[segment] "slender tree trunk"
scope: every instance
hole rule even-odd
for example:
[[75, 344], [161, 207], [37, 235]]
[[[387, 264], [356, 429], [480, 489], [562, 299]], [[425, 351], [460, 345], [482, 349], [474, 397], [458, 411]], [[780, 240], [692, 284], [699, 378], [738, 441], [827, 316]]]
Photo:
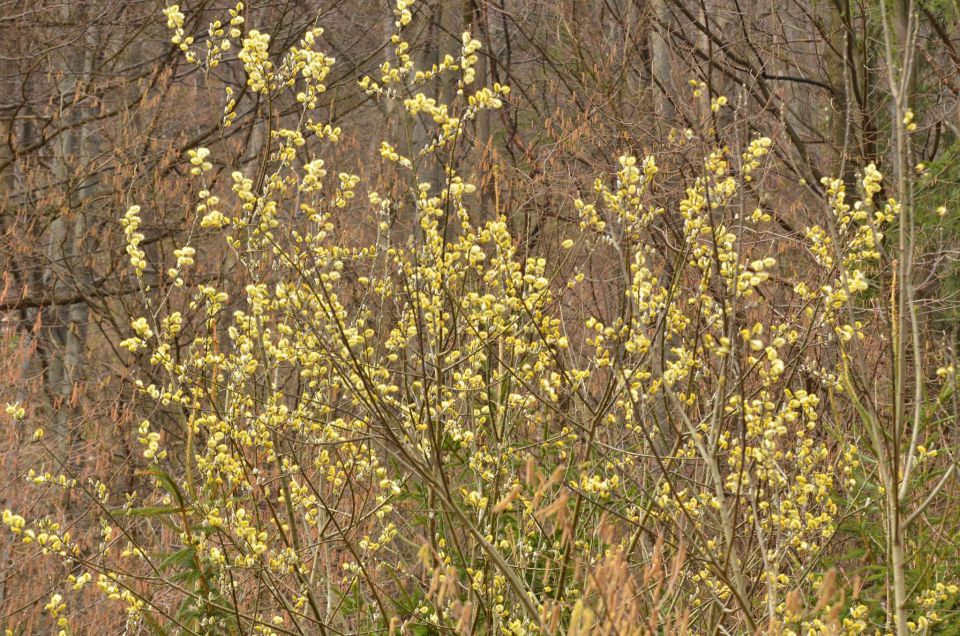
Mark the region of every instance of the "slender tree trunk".
[[675, 95], [675, 88], [673, 84], [673, 73], [667, 36], [667, 27], [672, 19], [664, 0], [652, 0], [651, 8], [656, 19], [657, 25], [650, 29], [649, 34], [651, 57], [651, 73], [654, 85], [653, 89], [659, 96], [656, 102], [656, 117], [667, 124], [673, 122], [676, 116], [676, 110], [673, 99]]

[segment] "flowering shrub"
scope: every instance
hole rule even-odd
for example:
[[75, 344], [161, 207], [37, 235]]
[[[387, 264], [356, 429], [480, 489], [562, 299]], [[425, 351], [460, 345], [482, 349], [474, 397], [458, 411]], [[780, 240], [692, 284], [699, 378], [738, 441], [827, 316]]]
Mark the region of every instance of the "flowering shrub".
[[[131, 268], [144, 302], [121, 346], [165, 373], [166, 382], [136, 384], [159, 413], [175, 413], [180, 428], [165, 431], [148, 415], [136, 429], [149, 490], [116, 493], [105, 480], [83, 483], [64, 472], [35, 474], [31, 481], [82, 491], [99, 521], [100, 543], [78, 543], [59, 521], [4, 511], [2, 520], [12, 534], [69, 565], [71, 577], [45, 607], [62, 633], [70, 633], [70, 599], [89, 583], [127, 612], [128, 622], [161, 633], [405, 633], [600, 634], [719, 633], [850, 634], [929, 629], [949, 612], [959, 590], [947, 569], [919, 570], [920, 546], [905, 533], [945, 491], [937, 441], [956, 379], [952, 366], [927, 379], [919, 365], [894, 373], [884, 354], [921, 356], [916, 342], [903, 349], [903, 290], [884, 255], [886, 237], [905, 214], [895, 199], [877, 200], [884, 179], [874, 166], [866, 167], [853, 197], [840, 180], [824, 180], [829, 218], [797, 238], [781, 239], [768, 211], [752, 203], [774, 143], [757, 136], [740, 152], [716, 147], [674, 208], [657, 207], [657, 159], [624, 155], [576, 205], [580, 230], [558, 238], [559, 251], [549, 257], [526, 255], [503, 213], [477, 209], [475, 184], [459, 168], [457, 151], [479, 112], [500, 109], [511, 95], [507, 86], [475, 87], [479, 42], [464, 32], [461, 51], [431, 68], [417, 68], [404, 35], [413, 2], [398, 0], [391, 61], [359, 84], [369, 97], [398, 103], [408, 120], [434, 127], [422, 147], [404, 138], [382, 140], [379, 156], [397, 178], [386, 187], [329, 168], [316, 151], [344, 134], [321, 119], [320, 100], [334, 59], [319, 50], [322, 30], [316, 27], [278, 59], [265, 31], [245, 30], [242, 2], [211, 27], [206, 52], [184, 30], [184, 16], [175, 4], [165, 11], [176, 43], [191, 62], [210, 70], [236, 43], [249, 90], [273, 102], [292, 99], [300, 113], [288, 127], [269, 122], [267, 155], [258, 174], [233, 171], [228, 192], [210, 177], [227, 160], [204, 147], [187, 155], [198, 195], [192, 236], [221, 237], [244, 287], [237, 297], [213, 282], [187, 285], [201, 260], [195, 245], [179, 245], [171, 263], [150, 263], [142, 244], [140, 201], [122, 217]], [[846, 520], [861, 515], [878, 520], [888, 581], [841, 579]], [[615, 263], [613, 304], [595, 315], [578, 311], [592, 261]], [[376, 221], [368, 237], [348, 239], [336, 231], [336, 215], [361, 207]], [[910, 374], [938, 397], [883, 403], [874, 394], [889, 383], [902, 395]], [[200, 333], [185, 349], [174, 345], [185, 324], [201, 324]], [[658, 239], [665, 216], [680, 219], [674, 242]], [[228, 90], [223, 126], [231, 125], [238, 98]], [[441, 183], [420, 180], [421, 169], [441, 165]], [[390, 221], [399, 209], [413, 218], [410, 232]], [[429, 93], [441, 81], [452, 87], [448, 102]], [[151, 272], [162, 272], [171, 283], [161, 296]], [[911, 420], [895, 414], [907, 405], [921, 415]], [[722, 96], [709, 101], [713, 113], [728, 105]]]

